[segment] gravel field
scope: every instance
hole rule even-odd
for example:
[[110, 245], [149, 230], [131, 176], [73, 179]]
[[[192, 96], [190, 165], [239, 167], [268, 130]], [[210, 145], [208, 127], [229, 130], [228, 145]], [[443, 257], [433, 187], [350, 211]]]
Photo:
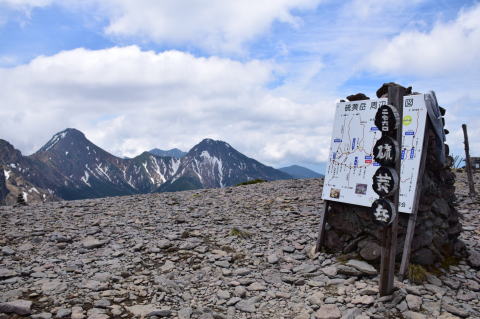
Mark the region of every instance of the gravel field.
[[322, 179], [278, 181], [228, 188], [50, 203], [21, 207], [0, 207], [0, 319], [21, 317], [89, 319], [124, 318], [305, 318], [480, 318], [480, 238], [479, 197], [469, 198], [464, 173], [457, 173], [458, 210], [462, 213], [464, 230], [462, 237], [471, 254], [469, 259], [427, 276], [424, 283], [396, 282], [397, 289], [392, 296], [379, 298], [377, 269], [364, 262], [353, 258], [337, 258], [328, 253], [312, 254], [318, 229], [318, 213], [324, 204], [320, 198]]

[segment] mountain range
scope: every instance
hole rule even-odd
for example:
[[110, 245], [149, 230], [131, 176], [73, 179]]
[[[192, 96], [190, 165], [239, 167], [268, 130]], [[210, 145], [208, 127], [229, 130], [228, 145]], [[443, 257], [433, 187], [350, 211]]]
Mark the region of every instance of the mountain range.
[[283, 171], [283, 172], [288, 174], [294, 178], [298, 179], [311, 178], [321, 178], [325, 176], [314, 171], [304, 167], [297, 165], [292, 165], [287, 167], [278, 168], [278, 170]]
[[165, 157], [165, 156], [170, 157], [181, 158], [183, 157], [188, 153], [180, 150], [181, 149], [175, 148], [168, 150], [163, 150], [156, 148], [153, 149], [148, 152], [154, 155], [161, 156]]
[[265, 165], [240, 153], [226, 142], [209, 139], [205, 139], [185, 153], [177, 149], [166, 151], [170, 156], [161, 156], [152, 151], [143, 153], [133, 158], [121, 158], [110, 154], [87, 139], [83, 133], [75, 129], [70, 128], [56, 134], [42, 147], [31, 156], [24, 156], [9, 143], [0, 139], [0, 203], [14, 203], [18, 194], [22, 192], [28, 201], [68, 200], [149, 193], [232, 186], [242, 182], [255, 179], [273, 180], [293, 178], [289, 174]]

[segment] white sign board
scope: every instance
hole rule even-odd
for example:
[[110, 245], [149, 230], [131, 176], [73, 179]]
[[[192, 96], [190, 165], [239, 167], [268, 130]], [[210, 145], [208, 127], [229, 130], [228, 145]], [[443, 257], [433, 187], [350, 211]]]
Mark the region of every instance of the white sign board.
[[[381, 137], [381, 133], [374, 124], [375, 115], [379, 106], [387, 103], [387, 98], [337, 103], [328, 163], [324, 181], [322, 199], [370, 207], [375, 200], [380, 197], [372, 190], [372, 178], [379, 165], [374, 161], [373, 148], [377, 140]], [[427, 113], [423, 94], [404, 97], [404, 103], [402, 123], [401, 168], [399, 211], [411, 214], [413, 205], [420, 164]]]

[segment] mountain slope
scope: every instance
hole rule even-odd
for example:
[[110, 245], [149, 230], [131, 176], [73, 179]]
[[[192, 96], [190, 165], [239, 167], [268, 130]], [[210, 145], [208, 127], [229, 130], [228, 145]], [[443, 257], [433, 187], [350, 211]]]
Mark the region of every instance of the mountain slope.
[[225, 142], [206, 139], [195, 146], [182, 158], [158, 156], [145, 152], [134, 158], [129, 159], [116, 157], [89, 141], [82, 132], [70, 128], [56, 134], [33, 155], [25, 156], [6, 141], [0, 140], [0, 164], [2, 171], [0, 178], [0, 202], [8, 197], [8, 202], [12, 202], [12, 197], [23, 191], [29, 198], [42, 201], [61, 198], [67, 200], [138, 194], [160, 191], [174, 191], [190, 189], [224, 187], [255, 179], [275, 180], [292, 178], [290, 175], [265, 165], [238, 152]]
[[44, 164], [24, 156], [9, 143], [0, 139], [0, 203], [5, 204], [14, 204], [19, 193], [23, 193], [28, 202], [41, 202], [55, 199], [59, 199], [53, 195], [56, 185], [62, 185], [63, 177], [52, 170]]
[[43, 163], [35, 159], [22, 155], [20, 151], [14, 148], [11, 144], [4, 140], [0, 140], [0, 165], [3, 165], [5, 172], [11, 172], [22, 177], [38, 187], [52, 190], [58, 186], [63, 184], [64, 180], [63, 175], [49, 167]]
[[71, 199], [125, 195], [151, 192], [155, 190], [175, 173], [180, 160], [169, 157], [159, 157], [146, 152], [132, 159], [125, 159], [117, 157], [105, 151], [88, 140], [83, 133], [75, 129], [67, 129], [54, 135], [51, 140], [31, 157], [64, 174], [65, 188], [59, 189], [59, 194], [62, 198]]
[[254, 179], [276, 180], [281, 179], [288, 179], [292, 176], [268, 166], [264, 165], [259, 162], [244, 155], [233, 148], [227, 143], [210, 139], [205, 139], [195, 146], [181, 159], [181, 163], [176, 174], [168, 181], [159, 188], [159, 191], [174, 191], [183, 189], [212, 188], [222, 187], [235, 185], [242, 182]]
[[156, 148], [153, 149], [148, 152], [150, 153], [157, 156], [166, 157], [170, 157], [181, 158], [183, 157], [188, 153], [180, 150], [181, 149], [175, 148], [168, 150], [163, 150]]
[[125, 174], [128, 183], [138, 191], [141, 193], [147, 193], [155, 191], [158, 187], [164, 183], [176, 173], [180, 163], [180, 159], [172, 157], [163, 157], [154, 155], [148, 152], [145, 152], [140, 155], [127, 161], [128, 165]]
[[297, 165], [292, 165], [290, 166], [277, 169], [288, 174], [297, 179], [310, 178], [320, 178], [325, 176], [314, 171], [304, 167]]
[[88, 140], [83, 133], [75, 129], [67, 129], [54, 135], [51, 140], [44, 145], [41, 149], [31, 156], [31, 158], [41, 162], [64, 176], [64, 187], [57, 188], [58, 195], [65, 199], [80, 199], [85, 198], [135, 194], [137, 191], [126, 181], [124, 173], [127, 166], [126, 160], [114, 156], [100, 148]]

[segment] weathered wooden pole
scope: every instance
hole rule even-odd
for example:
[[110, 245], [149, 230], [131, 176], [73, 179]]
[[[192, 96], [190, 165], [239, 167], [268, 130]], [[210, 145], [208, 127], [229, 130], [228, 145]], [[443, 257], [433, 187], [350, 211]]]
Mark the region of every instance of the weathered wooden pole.
[[325, 235], [325, 230], [326, 216], [328, 212], [329, 206], [329, 201], [325, 200], [323, 209], [320, 213], [320, 218], [319, 231], [318, 235], [315, 249], [315, 253], [319, 253], [323, 244], [323, 240]]
[[414, 235], [417, 216], [420, 199], [422, 192], [423, 180], [423, 176], [425, 172], [426, 158], [428, 148], [429, 140], [429, 124], [428, 120], [425, 126], [423, 146], [421, 152], [421, 157], [420, 166], [418, 174], [415, 194], [412, 212], [409, 217], [406, 236], [405, 235], [405, 239], [401, 263], [398, 274], [399, 279], [403, 280], [408, 269], [410, 259], [411, 251], [411, 246], [413, 239]]
[[[397, 239], [398, 227], [399, 205], [399, 189], [395, 192], [393, 204], [397, 212], [391, 224], [383, 229], [382, 235], [380, 275], [379, 290], [380, 296], [385, 296], [393, 293], [394, 283], [394, 275]], [[397, 86], [390, 86], [388, 89], [388, 104], [395, 106], [399, 114], [400, 122], [397, 129], [396, 136], [400, 148], [401, 150], [402, 134], [403, 104], [403, 98], [407, 92], [405, 88]], [[401, 176], [401, 158], [395, 162], [395, 169], [399, 177]]]
[[468, 180], [469, 188], [469, 192], [470, 196], [472, 196], [476, 195], [473, 178], [472, 172], [471, 161], [469, 151], [469, 144], [467, 130], [467, 125], [462, 123], [462, 127], [464, 136], [465, 151], [466, 157], [465, 162], [466, 160], [466, 167]]

